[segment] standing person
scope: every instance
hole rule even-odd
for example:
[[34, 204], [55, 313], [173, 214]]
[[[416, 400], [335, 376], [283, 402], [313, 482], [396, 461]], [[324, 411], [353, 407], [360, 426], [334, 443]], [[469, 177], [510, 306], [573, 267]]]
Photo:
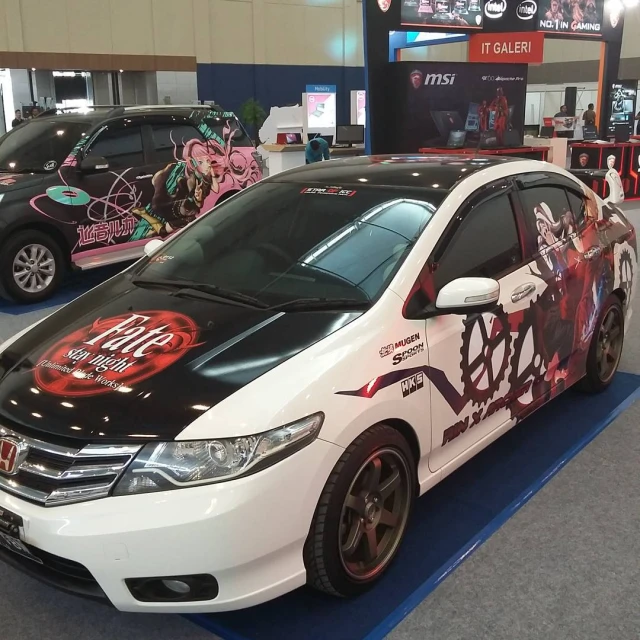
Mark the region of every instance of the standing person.
[[330, 153], [328, 144], [324, 138], [314, 138], [307, 143], [305, 150], [305, 156], [306, 164], [310, 164], [322, 161], [323, 160], [330, 160]]
[[20, 124], [24, 122], [24, 120], [22, 112], [19, 108], [15, 112], [15, 117], [11, 124], [11, 127], [14, 128]]
[[38, 106], [34, 106], [31, 111], [31, 118], [36, 118], [40, 113], [40, 109]]
[[556, 113], [554, 117], [567, 117], [568, 115], [568, 109], [566, 105], [562, 105], [560, 108], [560, 111]]
[[587, 110], [583, 114], [583, 120], [585, 125], [595, 125], [596, 121], [596, 114], [594, 108], [594, 104], [590, 103]]

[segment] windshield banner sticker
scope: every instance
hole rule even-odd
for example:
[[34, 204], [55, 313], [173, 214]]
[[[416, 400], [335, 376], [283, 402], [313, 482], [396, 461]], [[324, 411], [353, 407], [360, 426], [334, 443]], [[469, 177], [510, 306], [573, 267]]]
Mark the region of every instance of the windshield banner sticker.
[[350, 197], [356, 194], [356, 190], [351, 190], [343, 189], [335, 187], [326, 187], [322, 188], [312, 187], [307, 187], [302, 189], [301, 194], [327, 195], [342, 196]]
[[189, 350], [198, 345], [199, 329], [195, 322], [186, 315], [168, 311], [145, 311], [96, 320], [93, 324], [78, 329], [53, 345], [40, 359], [34, 368], [35, 383], [44, 391], [57, 396], [93, 396], [113, 391], [130, 392], [136, 384], [171, 366]]

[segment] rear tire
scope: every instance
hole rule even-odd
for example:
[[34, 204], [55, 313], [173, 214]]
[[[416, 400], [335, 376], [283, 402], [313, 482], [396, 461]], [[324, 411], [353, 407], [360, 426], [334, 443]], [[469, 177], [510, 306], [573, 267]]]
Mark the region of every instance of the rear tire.
[[593, 394], [603, 392], [611, 383], [619, 366], [624, 340], [624, 313], [622, 305], [618, 297], [613, 294], [606, 301], [598, 318], [589, 349], [586, 362], [586, 376], [576, 384], [576, 388], [581, 391]]
[[36, 303], [47, 299], [53, 295], [63, 281], [66, 268], [65, 256], [62, 248], [50, 235], [38, 230], [27, 229], [15, 233], [9, 237], [0, 250], [0, 296], [23, 304]]
[[398, 431], [387, 425], [379, 424], [369, 429], [356, 439], [343, 453], [328, 479], [318, 504], [304, 551], [304, 557], [308, 584], [316, 589], [338, 597], [353, 597], [368, 590], [384, 573], [394, 558], [404, 536], [416, 491], [416, 468], [414, 458], [407, 442]]

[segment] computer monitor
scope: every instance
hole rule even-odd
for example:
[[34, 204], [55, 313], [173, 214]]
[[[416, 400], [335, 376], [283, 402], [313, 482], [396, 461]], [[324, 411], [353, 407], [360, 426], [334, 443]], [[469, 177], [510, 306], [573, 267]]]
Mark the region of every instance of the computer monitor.
[[616, 124], [614, 129], [615, 139], [616, 143], [624, 142], [628, 142], [630, 138], [630, 128], [628, 124]]
[[464, 131], [457, 131], [453, 130], [450, 131], [447, 145], [448, 148], [463, 148], [465, 143], [467, 132], [463, 130]]
[[296, 144], [302, 144], [302, 137], [300, 133], [286, 133], [285, 136], [285, 144], [289, 145]]
[[583, 139], [587, 141], [597, 140], [598, 136], [596, 125], [588, 124], [583, 126]]
[[450, 131], [454, 130], [458, 131], [466, 129], [459, 114], [457, 111], [431, 111], [431, 114], [439, 133], [443, 140], [448, 140]]
[[503, 137], [503, 146], [512, 148], [513, 147], [520, 147], [522, 143], [521, 135], [519, 131], [515, 129], [511, 129], [504, 132]]
[[542, 126], [540, 129], [540, 137], [543, 138], [552, 138], [554, 134], [554, 127], [552, 126]]
[[336, 133], [335, 140], [336, 144], [343, 145], [345, 144], [351, 146], [354, 144], [364, 144], [364, 125], [356, 125], [338, 125], [336, 128]]
[[479, 147], [482, 149], [490, 149], [498, 147], [498, 141], [497, 136], [495, 131], [485, 131], [481, 133]]
[[308, 133], [307, 136], [307, 140], [310, 141], [314, 139], [320, 138], [324, 139], [327, 143], [329, 147], [333, 146], [334, 139], [334, 135], [328, 135], [317, 133]]

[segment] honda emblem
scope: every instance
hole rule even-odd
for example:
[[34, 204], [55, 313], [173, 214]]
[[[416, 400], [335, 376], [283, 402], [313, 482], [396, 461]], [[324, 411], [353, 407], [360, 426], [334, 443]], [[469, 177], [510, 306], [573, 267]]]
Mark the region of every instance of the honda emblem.
[[0, 474], [9, 475], [15, 475], [26, 456], [27, 448], [26, 444], [12, 438], [0, 438]]

